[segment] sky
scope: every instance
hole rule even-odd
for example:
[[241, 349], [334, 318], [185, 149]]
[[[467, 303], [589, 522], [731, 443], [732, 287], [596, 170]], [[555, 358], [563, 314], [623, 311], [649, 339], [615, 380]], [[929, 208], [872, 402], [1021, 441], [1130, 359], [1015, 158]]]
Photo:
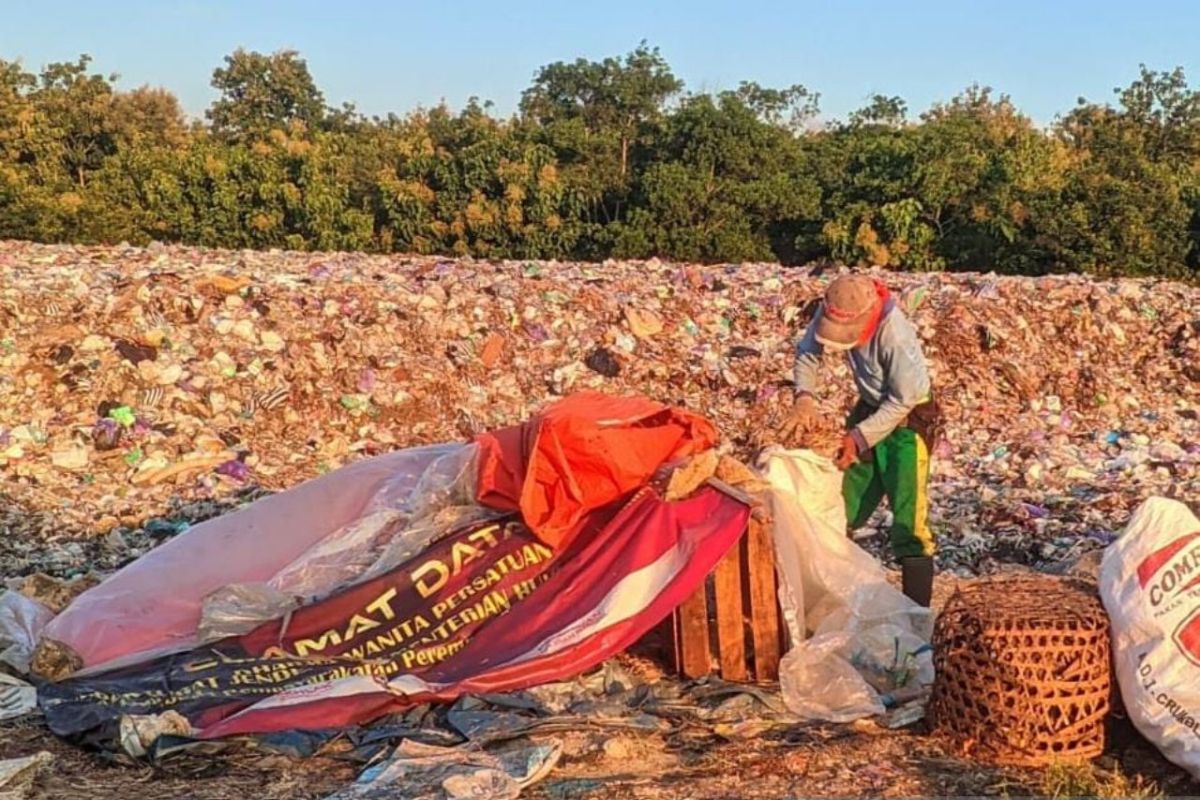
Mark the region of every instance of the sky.
[[890, 0], [744, 2], [627, 0], [487, 1], [223, 0], [107, 0], [5, 0], [0, 27], [0, 59], [21, 60], [28, 70], [89, 53], [96, 71], [120, 74], [119, 87], [162, 86], [177, 94], [189, 115], [200, 116], [215, 96], [209, 84], [213, 69], [238, 46], [265, 52], [299, 50], [331, 106], [350, 100], [366, 115], [401, 113], [442, 102], [459, 109], [472, 95], [494, 102], [497, 113], [512, 113], [539, 66], [556, 61], [623, 55], [644, 40], [658, 48], [690, 91], [719, 91], [749, 79], [773, 88], [799, 83], [820, 94], [822, 118], [838, 118], [863, 105], [872, 94], [900, 95], [915, 114], [977, 82], [1007, 95], [1039, 124], [1048, 124], [1082, 97], [1105, 102], [1137, 76], [1140, 62], [1156, 70], [1184, 66], [1194, 85], [1200, 84], [1200, 3], [1171, 0], [1132, 3], [1109, 0]]

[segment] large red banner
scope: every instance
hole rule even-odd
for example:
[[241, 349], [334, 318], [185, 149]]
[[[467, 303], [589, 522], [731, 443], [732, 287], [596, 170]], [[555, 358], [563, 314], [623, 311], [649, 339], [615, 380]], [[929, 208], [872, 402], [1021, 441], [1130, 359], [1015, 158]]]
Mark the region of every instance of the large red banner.
[[741, 503], [709, 487], [680, 502], [664, 502], [652, 489], [590, 513], [565, 549], [554, 553], [514, 516], [456, 530], [399, 567], [239, 637], [119, 671], [43, 686], [39, 697], [52, 730], [64, 736], [100, 727], [126, 714], [159, 713], [170, 708], [186, 715], [201, 737], [354, 724], [428, 699], [448, 699], [469, 692], [512, 690], [571, 676], [590, 668], [633, 643], [694, 591], [745, 529], [750, 510]]

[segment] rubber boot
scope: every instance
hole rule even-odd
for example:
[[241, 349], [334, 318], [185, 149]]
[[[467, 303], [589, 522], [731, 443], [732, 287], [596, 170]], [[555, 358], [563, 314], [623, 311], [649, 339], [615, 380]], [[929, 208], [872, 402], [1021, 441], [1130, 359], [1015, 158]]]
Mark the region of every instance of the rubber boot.
[[902, 582], [902, 592], [920, 606], [928, 608], [931, 601], [934, 570], [933, 557], [906, 557], [901, 560]]

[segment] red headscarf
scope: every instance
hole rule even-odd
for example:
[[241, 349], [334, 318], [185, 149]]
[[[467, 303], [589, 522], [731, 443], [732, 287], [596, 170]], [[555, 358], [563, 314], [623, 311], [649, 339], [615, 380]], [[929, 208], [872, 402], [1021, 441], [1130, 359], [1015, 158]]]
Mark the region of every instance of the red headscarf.
[[861, 347], [868, 343], [875, 333], [882, 319], [884, 310], [890, 298], [890, 292], [884, 283], [876, 278], [872, 280], [876, 290], [877, 301], [859, 339], [855, 342], [855, 347]]

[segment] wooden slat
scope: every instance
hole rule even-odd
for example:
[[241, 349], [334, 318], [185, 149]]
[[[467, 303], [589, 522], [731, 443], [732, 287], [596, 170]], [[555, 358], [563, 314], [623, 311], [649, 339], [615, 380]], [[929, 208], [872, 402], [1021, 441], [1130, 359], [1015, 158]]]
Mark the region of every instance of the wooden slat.
[[755, 657], [755, 670], [757, 681], [773, 681], [777, 679], [780, 656], [780, 630], [777, 600], [773, 549], [770, 530], [767, 526], [752, 518], [748, 528], [747, 555], [751, 602], [752, 638]]
[[714, 573], [718, 646], [721, 675], [726, 681], [744, 681], [748, 680], [741, 580], [742, 555], [741, 538], [718, 563]]
[[706, 585], [702, 584], [697, 591], [677, 609], [677, 618], [679, 622], [677, 627], [679, 660], [681, 670], [686, 678], [697, 678], [707, 675], [710, 670], [710, 647], [707, 614]]

